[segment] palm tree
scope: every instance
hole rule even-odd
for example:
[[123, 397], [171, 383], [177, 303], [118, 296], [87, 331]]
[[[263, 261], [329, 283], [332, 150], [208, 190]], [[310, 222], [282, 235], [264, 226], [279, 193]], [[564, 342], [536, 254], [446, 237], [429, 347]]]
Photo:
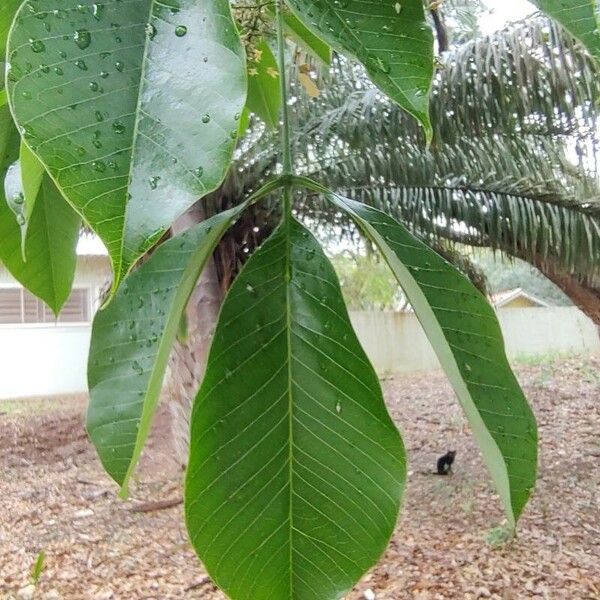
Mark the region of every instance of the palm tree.
[[[446, 54], [434, 80], [431, 109], [435, 128], [434, 142], [427, 150], [419, 125], [369, 84], [361, 69], [340, 58], [335, 60], [329, 72], [315, 76], [322, 94], [311, 100], [293, 78], [294, 147], [298, 171], [340, 192], [381, 208], [393, 215], [435, 247], [451, 248], [458, 244], [488, 247], [531, 262], [567, 293], [595, 322], [600, 324], [600, 186], [597, 158], [598, 106], [600, 87], [598, 68], [571, 39], [541, 16], [492, 35], [464, 43]], [[277, 201], [256, 206], [223, 240], [192, 301], [189, 313], [189, 342], [176, 348], [171, 371], [180, 413], [185, 416], [199, 380], [221, 298], [247, 255], [270, 234], [277, 220]], [[203, 202], [193, 221], [237, 204], [279, 167], [279, 140], [256, 120], [238, 149], [235, 163], [222, 187]], [[298, 214], [309, 221], [325, 210], [330, 235], [357, 236], [353, 226], [315, 197], [308, 195], [298, 199]], [[185, 419], [179, 419], [178, 440], [186, 439]]]

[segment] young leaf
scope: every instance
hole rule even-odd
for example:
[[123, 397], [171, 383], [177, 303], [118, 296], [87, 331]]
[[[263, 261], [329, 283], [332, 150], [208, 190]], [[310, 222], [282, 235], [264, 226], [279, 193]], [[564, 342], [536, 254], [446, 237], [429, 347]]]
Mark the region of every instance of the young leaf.
[[493, 308], [464, 275], [415, 237], [399, 223], [381, 211], [328, 192], [327, 197], [335, 206], [349, 215], [370, 240], [376, 244], [398, 280], [427, 335], [457, 395], [481, 449], [484, 458], [502, 500], [510, 524], [514, 527], [531, 494], [536, 480], [537, 460], [537, 432], [535, 418], [506, 358], [501, 330]]
[[190, 454], [185, 493], [186, 520], [192, 543], [214, 580], [234, 600], [327, 600], [341, 597], [381, 555], [394, 528], [405, 479], [405, 456], [401, 438], [386, 410], [377, 378], [353, 331], [334, 270], [314, 238], [295, 220], [287, 226], [281, 226], [247, 262], [224, 302], [208, 362], [206, 374], [193, 409]]
[[598, 11], [596, 0], [574, 0], [570, 3], [563, 0], [531, 0], [537, 7], [564, 27], [570, 34], [581, 42], [598, 62], [600, 62], [600, 34], [598, 20]]
[[355, 57], [365, 66], [372, 80], [380, 89], [421, 122], [428, 138], [432, 136], [428, 96], [433, 75], [433, 34], [426, 21], [422, 0], [403, 0], [398, 2], [375, 0], [351, 0], [315, 2], [311, 0], [286, 0], [304, 24], [336, 48]]
[[181, 0], [174, 9], [153, 0], [101, 3], [90, 0], [65, 0], [57, 7], [55, 0], [30, 0], [23, 3], [10, 35], [8, 53], [10, 70], [7, 76], [9, 101], [27, 144], [40, 157], [66, 197], [103, 240], [110, 252], [117, 284], [135, 260], [160, 238], [171, 222], [198, 199], [220, 185], [230, 162], [246, 93], [245, 54], [232, 18], [229, 0], [205, 2]]
[[87, 416], [87, 431], [107, 472], [122, 488], [122, 495], [126, 497], [128, 483], [143, 449], [161, 392], [164, 375], [172, 345], [179, 331], [186, 305], [200, 274], [223, 234], [243, 209], [243, 205], [218, 214], [162, 244], [145, 263], [126, 278], [109, 304], [98, 312], [94, 320], [88, 366], [88, 379], [90, 398]]
[[279, 85], [279, 74], [277, 62], [267, 42], [262, 39], [256, 44], [255, 55], [248, 60], [248, 87], [247, 108], [256, 114], [272, 129], [277, 129], [281, 105], [281, 99]]

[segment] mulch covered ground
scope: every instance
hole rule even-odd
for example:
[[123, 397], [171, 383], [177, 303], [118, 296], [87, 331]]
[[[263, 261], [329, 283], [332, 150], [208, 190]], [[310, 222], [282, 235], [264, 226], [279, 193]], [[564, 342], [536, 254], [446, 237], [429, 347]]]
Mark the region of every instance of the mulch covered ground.
[[[414, 599], [600, 599], [600, 359], [589, 361], [570, 360], [539, 366], [518, 368], [518, 375], [536, 411], [541, 433], [540, 478], [535, 496], [521, 521], [518, 539], [503, 543], [501, 508], [448, 384], [441, 375], [400, 376], [384, 382], [388, 404], [403, 431], [410, 458], [410, 475], [404, 511], [389, 549], [378, 565], [347, 598]], [[29, 410], [22, 400], [18, 409], [0, 403], [0, 450], [0, 599], [16, 598], [122, 600], [184, 598], [210, 600], [225, 599], [209, 582], [188, 544], [180, 506], [143, 514], [130, 510], [137, 502], [178, 497], [178, 478], [168, 479], [147, 464], [168, 465], [159, 454], [146, 460], [146, 468], [130, 503], [117, 500], [114, 487], [103, 474], [82, 429], [85, 399], [77, 398], [58, 402], [36, 402]], [[433, 469], [436, 457], [451, 448], [458, 451], [454, 477], [442, 478], [421, 474]], [[34, 595], [28, 586], [33, 563], [41, 549], [46, 553], [45, 567]]]

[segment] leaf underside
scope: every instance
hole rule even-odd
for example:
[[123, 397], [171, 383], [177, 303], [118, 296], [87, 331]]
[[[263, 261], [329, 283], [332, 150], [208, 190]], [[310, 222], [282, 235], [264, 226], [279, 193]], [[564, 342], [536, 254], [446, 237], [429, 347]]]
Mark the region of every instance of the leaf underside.
[[103, 240], [111, 256], [117, 281], [125, 274], [134, 261], [160, 238], [168, 226], [200, 197], [218, 187], [230, 163], [246, 93], [245, 54], [232, 18], [228, 0], [205, 2], [181, 0], [175, 9], [153, 0], [118, 1], [66, 0], [57, 7], [55, 0], [26, 1], [20, 9], [9, 39], [8, 54], [11, 68], [7, 76], [9, 99], [17, 122], [29, 147], [39, 156], [69, 201]]
[[429, 114], [429, 92], [433, 75], [433, 34], [425, 18], [422, 0], [403, 0], [399, 2], [375, 0], [352, 0], [315, 2], [311, 0], [286, 0], [288, 4], [305, 24], [331, 45], [354, 57], [364, 65], [373, 83], [404, 109], [420, 121], [429, 140], [432, 132]]
[[376, 244], [397, 278], [427, 335], [460, 401], [504, 505], [509, 522], [514, 525], [525, 507], [535, 484], [537, 468], [537, 431], [535, 418], [506, 358], [502, 334], [495, 312], [487, 301], [466, 277], [412, 234], [402, 225], [381, 211], [331, 193], [329, 198], [336, 206], [349, 214], [368, 238]]
[[402, 441], [385, 408], [379, 382], [352, 329], [333, 269], [315, 239], [296, 221], [280, 227], [250, 259], [233, 284], [222, 309], [203, 382], [193, 409], [190, 458], [186, 480], [185, 503], [187, 525], [193, 544], [214, 580], [233, 599], [319, 600], [340, 598], [381, 555], [394, 528], [405, 478], [405, 459]]

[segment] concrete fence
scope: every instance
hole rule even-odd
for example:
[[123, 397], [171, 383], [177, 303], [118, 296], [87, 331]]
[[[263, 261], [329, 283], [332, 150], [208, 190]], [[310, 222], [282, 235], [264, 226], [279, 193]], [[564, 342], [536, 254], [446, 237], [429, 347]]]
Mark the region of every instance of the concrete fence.
[[[0, 399], [82, 392], [86, 391], [86, 365], [91, 328], [89, 324], [38, 324], [32, 325], [0, 325]], [[600, 341], [596, 326], [576, 308], [525, 308], [520, 309], [500, 309], [499, 316], [506, 340], [508, 352], [511, 357], [533, 357], [554, 354], [587, 354], [600, 353]], [[439, 368], [439, 363], [415, 316], [409, 313], [377, 312], [352, 312], [351, 317], [362, 344], [379, 372], [426, 371]]]
[[[550, 308], [516, 308], [499, 309], [498, 316], [503, 332], [508, 355], [512, 358], [532, 358], [550, 355], [571, 354], [588, 355], [600, 353], [600, 340], [598, 329], [593, 322], [578, 309], [570, 307], [554, 307]], [[435, 370], [441, 368], [436, 356], [414, 313], [394, 312], [351, 312], [351, 319], [363, 346], [378, 372], [403, 372]]]

